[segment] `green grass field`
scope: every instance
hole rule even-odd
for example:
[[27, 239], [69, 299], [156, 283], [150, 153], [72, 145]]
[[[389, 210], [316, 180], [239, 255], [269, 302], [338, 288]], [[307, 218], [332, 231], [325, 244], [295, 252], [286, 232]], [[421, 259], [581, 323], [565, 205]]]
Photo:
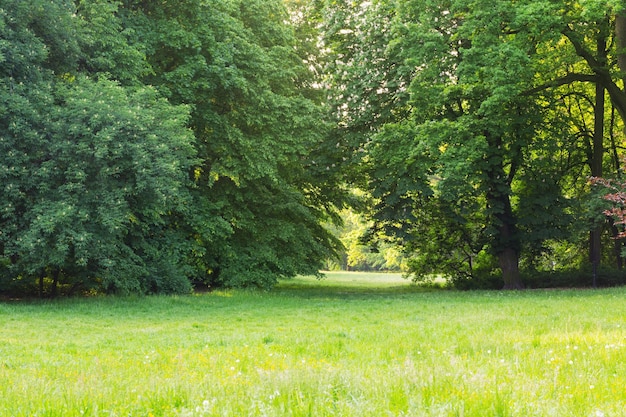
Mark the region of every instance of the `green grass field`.
[[307, 277], [285, 282], [271, 292], [231, 291], [172, 297], [68, 299], [48, 302], [23, 301], [0, 302], [0, 416], [540, 416], [626, 416], [626, 289], [507, 292], [473, 292], [437, 291], [416, 287], [393, 275], [363, 275], [331, 274], [321, 282]]

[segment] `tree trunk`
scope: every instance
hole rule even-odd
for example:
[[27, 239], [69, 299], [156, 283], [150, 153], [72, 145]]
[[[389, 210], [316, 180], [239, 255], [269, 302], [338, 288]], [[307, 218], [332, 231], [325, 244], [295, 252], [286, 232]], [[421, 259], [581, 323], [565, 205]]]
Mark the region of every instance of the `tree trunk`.
[[[617, 62], [620, 73], [620, 77], [626, 86], [626, 9], [617, 12], [615, 16], [615, 42]], [[604, 71], [593, 70], [599, 75], [600, 81], [607, 90], [615, 107], [620, 115], [622, 121], [626, 122], [626, 92], [617, 85], [611, 78], [608, 69]]]
[[498, 262], [501, 269], [504, 284], [503, 289], [511, 290], [524, 289], [519, 270], [519, 237], [517, 233], [516, 220], [513, 214], [511, 203], [508, 195], [500, 195], [501, 202], [504, 208], [503, 212], [496, 215], [496, 217], [500, 223], [498, 241], [499, 251], [497, 251]]
[[507, 248], [498, 254], [499, 265], [501, 269], [504, 283], [503, 289], [512, 290], [523, 289], [523, 285], [521, 279], [519, 271], [519, 254], [512, 248]]
[[[626, 87], [626, 8], [617, 12], [615, 18], [615, 25], [616, 55], [621, 77]], [[619, 270], [623, 269], [623, 262], [622, 251], [624, 247], [624, 242], [620, 239], [615, 240], [614, 248], [616, 259], [616, 263]], [[616, 166], [617, 175], [620, 176], [620, 165], [613, 133], [613, 129], [611, 129], [612, 144]], [[614, 236], [618, 233], [617, 228], [612, 221], [611, 225]], [[618, 111], [622, 117], [622, 121], [626, 122], [626, 119], [623, 112], [619, 112], [619, 107]], [[622, 95], [626, 95], [626, 92], [625, 94], [622, 89]], [[613, 119], [610, 125], [613, 126]]]
[[[562, 33], [570, 40], [578, 55], [584, 59], [595, 74], [596, 82], [602, 84], [606, 90], [615, 108], [618, 112], [622, 121], [626, 122], [626, 92], [617, 84], [613, 78], [610, 70], [607, 66], [606, 55], [606, 50], [598, 57], [594, 57], [593, 54], [586, 50], [581, 40], [576, 37], [573, 31], [567, 30]], [[620, 73], [620, 79], [626, 82], [626, 9], [616, 12], [615, 19], [615, 40], [616, 48], [615, 53]], [[599, 37], [605, 34], [600, 32]]]
[[51, 293], [51, 298], [56, 298], [58, 294], [58, 284], [60, 272], [60, 268], [57, 268], [53, 270]]
[[616, 53], [618, 66], [620, 71], [622, 80], [626, 81], [626, 10], [622, 10], [617, 12], [615, 18], [615, 27]]
[[[604, 139], [604, 122], [605, 100], [605, 91], [604, 86], [600, 83], [596, 83], [596, 91], [594, 115], [594, 126], [592, 150], [592, 158], [590, 162], [591, 173], [592, 177], [602, 177], [603, 173]], [[590, 233], [589, 245], [590, 261], [592, 265], [592, 278], [593, 288], [597, 287], [597, 274], [599, 269], [601, 257], [601, 242], [602, 224], [595, 224]], [[598, 39], [598, 51], [601, 56], [605, 53], [604, 43]]]
[[[486, 198], [491, 220], [498, 233], [491, 245], [497, 257], [502, 274], [505, 289], [522, 289], [523, 287], [519, 270], [519, 254], [521, 245], [517, 228], [517, 220], [513, 212], [510, 196], [512, 194], [511, 183], [515, 173], [514, 171], [515, 161], [511, 163], [511, 171], [506, 175], [503, 165], [504, 158], [493, 158], [494, 162], [485, 171], [488, 183], [488, 190]], [[503, 152], [503, 142], [501, 137], [492, 135], [488, 132], [484, 134], [495, 157], [499, 152]]]

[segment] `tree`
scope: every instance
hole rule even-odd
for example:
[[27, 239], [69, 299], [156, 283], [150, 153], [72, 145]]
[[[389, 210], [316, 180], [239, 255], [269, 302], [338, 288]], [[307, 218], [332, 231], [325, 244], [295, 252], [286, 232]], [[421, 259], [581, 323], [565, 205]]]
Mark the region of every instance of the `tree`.
[[341, 224], [330, 224], [326, 226], [340, 239], [344, 248], [339, 259], [329, 259], [326, 268], [332, 270], [379, 271], [393, 271], [400, 272], [405, 270], [406, 261], [400, 249], [394, 242], [384, 241], [379, 241], [375, 246], [371, 244], [371, 239], [368, 235], [371, 229], [371, 221], [367, 220], [366, 216], [349, 208], [340, 211]]
[[[624, 55], [620, 48], [623, 2], [579, 2], [507, 2], [411, 0], [398, 2], [334, 2], [328, 7], [334, 12], [327, 29], [330, 49], [334, 51], [333, 80], [336, 93], [334, 105], [343, 139], [349, 138], [348, 149], [358, 156], [354, 177], [367, 186], [375, 199], [373, 235], [395, 236], [412, 257], [413, 272], [422, 276], [442, 271], [451, 276], [473, 276], [477, 268], [500, 268], [506, 288], [520, 288], [520, 262], [530, 270], [553, 243], [568, 239], [578, 245], [579, 224], [589, 220], [580, 197], [588, 195], [584, 171], [599, 172], [618, 153], [614, 118], [603, 99], [606, 91], [618, 113], [623, 94], [616, 65]], [[596, 228], [590, 240], [594, 266], [598, 263], [600, 229]], [[368, 29], [378, 27], [374, 35]]]
[[[171, 224], [173, 216], [185, 212], [186, 171], [194, 160], [191, 136], [185, 128], [187, 109], [173, 107], [159, 99], [155, 91], [146, 88], [129, 95], [114, 83], [104, 80], [95, 82], [83, 78], [58, 86], [45, 96], [10, 103], [3, 136], [4, 182], [10, 193], [4, 203], [8, 209], [2, 219], [3, 231], [4, 256], [9, 259], [13, 279], [26, 281], [30, 277], [53, 276], [53, 292], [60, 278], [69, 284], [100, 288], [110, 291], [152, 292], [185, 291], [186, 272], [184, 266], [186, 243]], [[20, 117], [29, 112], [29, 119]]]
[[2, 77], [3, 178], [9, 185], [2, 197], [3, 208], [0, 264], [8, 282], [51, 281], [54, 291], [61, 282], [114, 291], [159, 292], [189, 290], [189, 280], [210, 285], [271, 286], [277, 278], [315, 272], [341, 245], [320, 223], [332, 215], [333, 205], [317, 182], [318, 174], [309, 153], [324, 141], [327, 129], [315, 76], [303, 59], [315, 59], [314, 43], [297, 45], [294, 28], [282, 0], [157, 2], [102, 0], [5, 2], [1, 7], [0, 69]]
[[327, 127], [322, 109], [312, 88], [312, 75], [302, 59], [305, 52], [297, 48], [293, 28], [286, 24], [289, 17], [282, 1], [274, 0], [238, 1], [206, 1], [188, 0], [174, 4], [136, 1], [124, 1], [124, 20], [145, 46], [152, 74], [143, 78], [144, 82], [155, 86], [174, 103], [190, 105], [192, 109], [191, 126], [194, 132], [200, 163], [194, 171], [197, 205], [204, 208], [204, 220], [213, 222], [218, 233], [201, 238], [203, 249], [196, 259], [199, 270], [198, 281], [212, 286], [229, 285], [271, 287], [279, 277], [316, 272], [328, 256], [332, 256], [340, 244], [319, 224], [328, 217], [332, 206], [320, 190], [309, 153], [323, 141]]
[[[520, 288], [519, 259], [522, 243], [517, 217], [512, 201], [513, 185], [524, 163], [524, 151], [535, 135], [533, 126], [539, 109], [521, 93], [533, 78], [528, 53], [532, 46], [518, 31], [515, 10], [506, 2], [489, 3], [456, 1], [449, 2], [407, 1], [403, 5], [398, 37], [402, 43], [406, 63], [416, 69], [410, 88], [412, 110], [411, 117], [397, 125], [390, 125], [377, 136], [371, 146], [373, 165], [394, 169], [399, 180], [388, 183], [379, 168], [374, 181], [376, 194], [382, 201], [377, 215], [381, 223], [405, 221], [413, 240], [425, 235], [437, 239], [436, 250], [461, 245], [446, 246], [440, 236], [447, 241], [459, 231], [466, 230], [457, 236], [465, 241], [467, 262], [484, 248], [494, 255], [502, 272], [505, 288]], [[428, 226], [415, 220], [420, 216], [416, 211], [429, 210], [433, 210], [447, 220]], [[387, 213], [390, 199], [404, 202], [401, 212], [389, 217]], [[451, 226], [435, 234], [424, 234], [422, 227], [440, 227]], [[415, 156], [408, 158], [409, 165], [397, 157], [398, 153]], [[389, 153], [388, 140], [395, 144], [399, 152]], [[417, 245], [424, 251], [427, 245]]]
[[151, 87], [124, 88], [100, 74], [99, 81], [74, 73], [81, 54], [78, 45], [69, 37], [66, 44], [48, 34], [61, 30], [55, 25], [63, 21], [65, 35], [76, 29], [72, 5], [46, 2], [15, 3], [14, 8], [3, 9], [0, 28], [3, 32], [0, 96], [0, 181], [3, 185], [0, 203], [0, 267], [2, 271], [2, 290], [13, 287], [29, 287], [38, 281], [40, 294], [44, 293], [44, 283], [50, 280], [52, 296], [62, 283], [74, 288], [127, 292], [182, 292], [190, 290], [186, 260], [191, 245], [180, 228], [190, 203], [188, 196], [188, 173], [195, 160], [191, 133], [186, 127], [189, 111], [185, 106], [172, 106]]
[[[619, 166], [617, 128], [624, 123], [624, 91], [621, 86], [624, 66], [624, 36], [623, 2], [586, 1], [582, 2], [563, 2], [559, 12], [554, 14], [551, 23], [541, 27], [538, 32], [544, 41], [539, 51], [544, 64], [544, 71], [539, 71], [534, 92], [543, 90], [542, 95], [553, 103], [560, 103], [558, 113], [560, 118], [567, 117], [571, 125], [564, 130], [571, 132], [582, 152], [582, 162], [588, 166], [586, 175], [603, 176], [608, 168], [616, 174]], [[602, 252], [602, 235], [607, 223], [605, 218], [595, 216], [596, 211], [592, 208], [581, 215], [589, 225], [589, 259], [593, 267], [594, 283]], [[584, 175], [579, 175], [576, 186], [567, 190], [571, 195], [574, 188], [584, 190], [575, 197], [588, 201], [587, 205], [593, 207], [595, 198], [586, 186]], [[536, 2], [537, 11], [556, 7], [548, 2]], [[617, 265], [621, 266], [620, 249], [615, 248]], [[580, 170], [573, 163], [572, 173]], [[609, 226], [612, 233], [616, 233], [615, 227]], [[621, 122], [615, 116], [620, 114]]]

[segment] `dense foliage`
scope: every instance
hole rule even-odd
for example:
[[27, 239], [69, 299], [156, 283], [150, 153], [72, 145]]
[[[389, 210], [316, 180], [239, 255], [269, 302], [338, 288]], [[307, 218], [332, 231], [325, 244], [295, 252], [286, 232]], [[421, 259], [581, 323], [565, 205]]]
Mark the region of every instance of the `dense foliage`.
[[371, 216], [375, 223], [369, 235], [375, 240], [399, 242], [408, 257], [408, 272], [419, 280], [442, 275], [465, 287], [468, 282], [493, 284], [492, 276], [498, 273], [505, 288], [522, 288], [523, 277], [567, 269], [588, 270], [589, 283], [596, 278], [600, 264], [622, 266], [620, 250], [610, 240], [618, 231], [602, 213], [602, 202], [588, 184], [588, 176], [619, 175], [618, 155], [623, 145], [624, 95], [622, 84], [626, 28], [623, 2], [557, 1], [404, 0], [396, 2], [380, 0], [369, 2], [331, 2], [329, 43], [337, 54], [330, 73], [337, 126], [360, 159], [356, 171], [368, 179], [363, 183], [373, 198]]
[[59, 291], [186, 292], [194, 286], [255, 286], [269, 289], [280, 277], [317, 273], [331, 258], [349, 268], [403, 268], [417, 280], [442, 276], [465, 288], [478, 283], [515, 288], [537, 284], [543, 274], [575, 270], [595, 285], [606, 269], [623, 267], [621, 231], [588, 177], [619, 177], [626, 116], [626, 4], [621, 0], [497, 0], [368, 0], [183, 0], [175, 2], [128, 0], [0, 0], [0, 291], [54, 294]]
[[65, 1], [1, 1], [0, 86], [0, 176], [3, 187], [0, 202], [0, 291], [56, 292], [60, 287], [66, 290], [103, 290], [117, 292], [186, 292], [194, 285], [270, 287], [278, 278], [316, 272], [340, 244], [322, 225], [330, 207], [318, 192], [314, 176], [306, 170], [308, 151], [322, 142], [326, 128], [318, 100], [310, 92], [309, 71], [298, 54], [294, 29], [286, 23], [288, 15], [282, 1], [184, 1], [175, 3], [97, 0]]

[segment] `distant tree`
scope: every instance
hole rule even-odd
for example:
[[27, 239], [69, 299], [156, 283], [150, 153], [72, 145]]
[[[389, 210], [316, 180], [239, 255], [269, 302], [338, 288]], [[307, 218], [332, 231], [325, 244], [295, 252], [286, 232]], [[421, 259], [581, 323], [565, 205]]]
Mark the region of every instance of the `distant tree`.
[[334, 235], [338, 237], [344, 246], [339, 259], [329, 259], [327, 264], [329, 269], [353, 270], [358, 271], [394, 271], [399, 272], [405, 270], [406, 260], [400, 248], [392, 242], [379, 240], [375, 242], [369, 236], [371, 223], [366, 216], [351, 209], [345, 209], [340, 212], [341, 224], [329, 224], [328, 226]]

